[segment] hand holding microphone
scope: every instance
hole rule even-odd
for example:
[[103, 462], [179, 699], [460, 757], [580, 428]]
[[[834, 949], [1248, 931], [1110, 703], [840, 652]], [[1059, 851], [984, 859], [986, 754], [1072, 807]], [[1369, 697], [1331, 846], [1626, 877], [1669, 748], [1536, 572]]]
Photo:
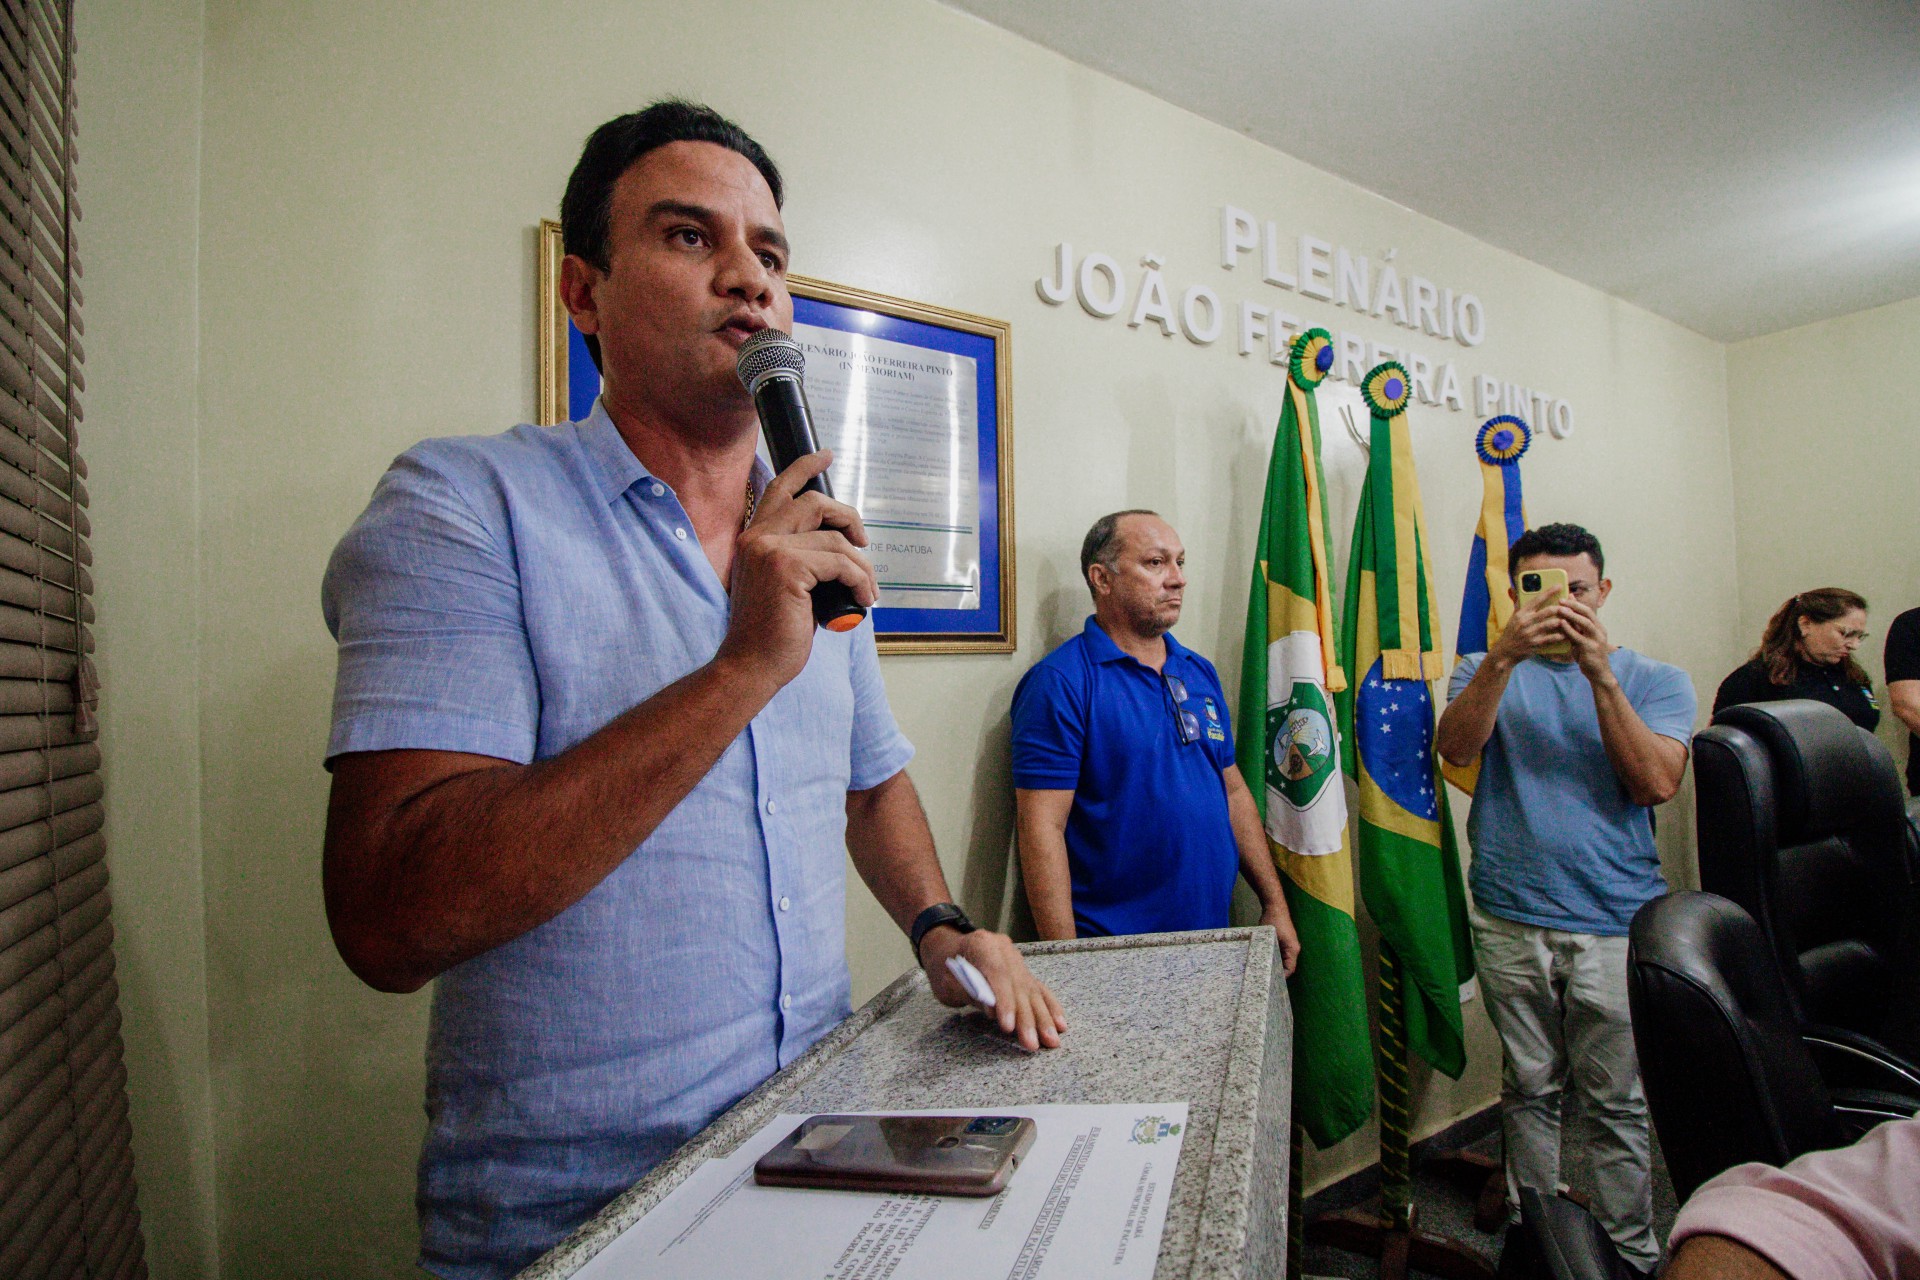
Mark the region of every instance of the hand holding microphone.
[[[805, 360], [801, 347], [789, 334], [768, 328], [753, 335], [739, 350], [735, 372], [754, 401], [776, 474], [784, 471], [804, 456], [819, 451], [802, 382]], [[819, 582], [810, 590], [816, 624], [834, 632], [852, 630], [868, 612], [855, 598], [852, 589], [837, 578]], [[823, 470], [801, 486], [800, 493], [815, 492], [830, 500], [833, 495]]]

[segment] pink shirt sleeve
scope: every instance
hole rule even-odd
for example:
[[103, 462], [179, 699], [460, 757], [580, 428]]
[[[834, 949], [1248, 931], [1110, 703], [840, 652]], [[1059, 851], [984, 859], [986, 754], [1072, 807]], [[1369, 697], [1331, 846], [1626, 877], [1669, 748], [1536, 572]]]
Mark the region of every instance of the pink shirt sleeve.
[[1795, 1280], [1887, 1280], [1920, 1274], [1920, 1118], [1885, 1122], [1849, 1148], [1805, 1154], [1781, 1169], [1755, 1163], [1738, 1166], [1705, 1183], [1682, 1207], [1669, 1242], [1674, 1249], [1687, 1237], [1704, 1234], [1726, 1236], [1756, 1251]]

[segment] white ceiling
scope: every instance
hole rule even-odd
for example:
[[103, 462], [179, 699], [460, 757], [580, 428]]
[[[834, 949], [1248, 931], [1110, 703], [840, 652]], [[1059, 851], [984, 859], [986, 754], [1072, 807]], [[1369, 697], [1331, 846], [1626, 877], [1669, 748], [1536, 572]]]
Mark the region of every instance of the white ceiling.
[[1920, 295], [1920, 5], [1910, 0], [1428, 0], [1360, 0], [1312, 5], [1293, 0], [945, 0], [949, 4], [1446, 223], [1723, 341], [1735, 341]]

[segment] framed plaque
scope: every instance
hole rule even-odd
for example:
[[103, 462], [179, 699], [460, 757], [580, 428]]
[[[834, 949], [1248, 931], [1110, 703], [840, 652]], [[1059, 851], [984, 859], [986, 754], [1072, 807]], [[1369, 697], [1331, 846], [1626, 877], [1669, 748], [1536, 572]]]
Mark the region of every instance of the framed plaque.
[[560, 296], [561, 262], [564, 255], [561, 223], [544, 218], [538, 226], [537, 332], [537, 424], [555, 425], [587, 417], [600, 390], [600, 377], [585, 343], [584, 337], [572, 324]]
[[[836, 456], [828, 476], [836, 497], [861, 511], [881, 594], [873, 617], [881, 653], [1013, 652], [1015, 645], [1010, 396], [1010, 328], [1007, 323], [796, 275], [788, 278], [794, 304], [794, 335], [807, 355], [805, 384], [816, 435]], [[540, 229], [539, 406], [543, 423], [584, 418], [599, 390], [599, 376], [559, 300], [560, 232], [549, 220]]]

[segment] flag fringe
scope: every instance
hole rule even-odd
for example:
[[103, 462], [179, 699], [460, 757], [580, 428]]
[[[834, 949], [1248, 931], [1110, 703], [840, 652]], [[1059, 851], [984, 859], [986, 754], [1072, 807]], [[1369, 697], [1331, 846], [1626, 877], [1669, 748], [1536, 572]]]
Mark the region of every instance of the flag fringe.
[[1441, 655], [1436, 651], [1424, 651], [1405, 649], [1382, 650], [1379, 656], [1382, 668], [1382, 678], [1388, 680], [1427, 680], [1436, 677], [1441, 668]]

